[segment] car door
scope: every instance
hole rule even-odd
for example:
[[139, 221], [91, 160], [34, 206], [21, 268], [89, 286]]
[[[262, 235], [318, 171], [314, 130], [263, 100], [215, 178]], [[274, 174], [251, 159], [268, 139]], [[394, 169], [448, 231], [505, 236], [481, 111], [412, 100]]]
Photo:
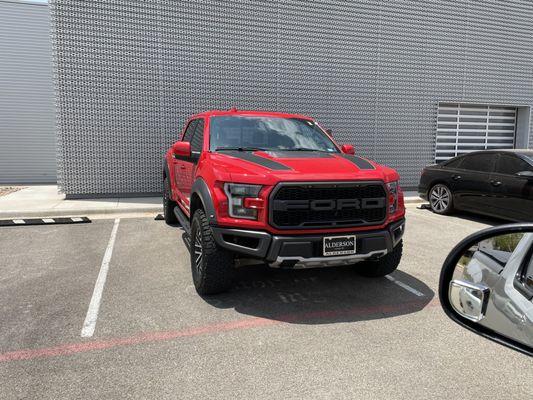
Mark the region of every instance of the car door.
[[500, 153], [497, 158], [495, 169], [491, 177], [490, 181], [493, 186], [491, 200], [499, 216], [518, 221], [533, 221], [533, 180], [523, 177], [518, 176], [516, 173], [526, 171], [533, 171], [533, 167], [527, 162], [515, 154], [509, 153]]
[[186, 208], [189, 209], [191, 191], [199, 158], [203, 149], [204, 135], [204, 119], [199, 117], [190, 141], [191, 145], [191, 157], [188, 159], [181, 160], [182, 165], [181, 170], [183, 178], [181, 189]]
[[495, 238], [486, 240], [494, 253], [509, 253], [504, 257], [508, 260], [502, 264], [503, 268], [496, 280], [492, 279], [494, 274], [483, 274], [483, 278], [477, 282], [490, 289], [485, 317], [480, 321], [481, 324], [519, 342], [531, 343], [533, 339], [531, 335], [533, 331], [533, 305], [531, 301], [533, 296], [533, 275], [533, 264], [532, 257], [533, 233], [517, 233], [506, 235], [500, 235]]
[[533, 233], [525, 234], [523, 240], [529, 244], [528, 250], [524, 252], [524, 256], [521, 261], [518, 270], [514, 275], [510, 274], [502, 279], [505, 283], [502, 282], [503, 286], [501, 290], [496, 289], [496, 293], [505, 291], [508, 297], [504, 310], [509, 311], [507, 314], [510, 319], [515, 322], [517, 328], [517, 332], [526, 343], [533, 343]]
[[453, 173], [451, 178], [453, 185], [454, 200], [458, 208], [485, 213], [491, 213], [494, 211], [490, 201], [490, 196], [492, 193], [492, 187], [490, 183], [490, 175], [493, 170], [496, 154], [489, 152], [484, 152], [465, 155], [460, 165], [460, 169]]
[[[187, 180], [187, 166], [184, 160], [175, 156], [174, 156], [173, 160], [174, 168], [174, 174], [175, 186], [178, 193], [174, 193], [174, 197], [179, 199], [182, 204], [189, 204], [184, 200], [188, 198], [186, 194]], [[186, 142], [190, 142], [194, 133], [196, 126], [198, 122], [198, 119], [194, 119], [189, 122], [182, 136], [182, 141]]]

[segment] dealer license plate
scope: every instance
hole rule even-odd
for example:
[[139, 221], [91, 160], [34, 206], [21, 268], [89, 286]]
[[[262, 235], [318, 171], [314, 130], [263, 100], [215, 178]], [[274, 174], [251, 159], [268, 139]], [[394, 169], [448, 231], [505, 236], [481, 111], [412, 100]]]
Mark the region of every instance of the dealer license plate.
[[348, 235], [350, 236], [345, 236], [323, 237], [323, 256], [329, 256], [348, 255], [356, 253], [356, 235]]

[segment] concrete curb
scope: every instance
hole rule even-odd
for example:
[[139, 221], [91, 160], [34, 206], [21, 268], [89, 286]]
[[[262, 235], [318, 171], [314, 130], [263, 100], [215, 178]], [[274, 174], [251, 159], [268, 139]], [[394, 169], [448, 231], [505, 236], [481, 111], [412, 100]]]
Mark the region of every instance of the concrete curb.
[[419, 197], [407, 197], [404, 199], [404, 203], [407, 204], [418, 204], [426, 202], [426, 201]]

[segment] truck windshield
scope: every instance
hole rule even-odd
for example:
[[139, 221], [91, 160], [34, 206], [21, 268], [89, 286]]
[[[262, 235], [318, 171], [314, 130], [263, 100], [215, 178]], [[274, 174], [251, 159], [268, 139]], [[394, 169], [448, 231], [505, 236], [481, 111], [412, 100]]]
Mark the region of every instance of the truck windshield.
[[313, 151], [334, 152], [339, 151], [330, 138], [312, 121], [304, 119], [255, 116], [222, 116], [210, 118], [210, 151], [233, 150]]

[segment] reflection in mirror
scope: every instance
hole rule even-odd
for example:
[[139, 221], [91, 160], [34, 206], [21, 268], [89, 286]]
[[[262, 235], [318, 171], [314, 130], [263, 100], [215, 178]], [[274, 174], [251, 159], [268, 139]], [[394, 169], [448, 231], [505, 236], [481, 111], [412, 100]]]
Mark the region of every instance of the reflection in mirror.
[[499, 334], [529, 346], [533, 346], [533, 289], [530, 285], [533, 274], [533, 233], [524, 233], [499, 234], [474, 244], [462, 254], [455, 268], [453, 276], [448, 288], [448, 297], [453, 308], [460, 316], [484, 326]]

